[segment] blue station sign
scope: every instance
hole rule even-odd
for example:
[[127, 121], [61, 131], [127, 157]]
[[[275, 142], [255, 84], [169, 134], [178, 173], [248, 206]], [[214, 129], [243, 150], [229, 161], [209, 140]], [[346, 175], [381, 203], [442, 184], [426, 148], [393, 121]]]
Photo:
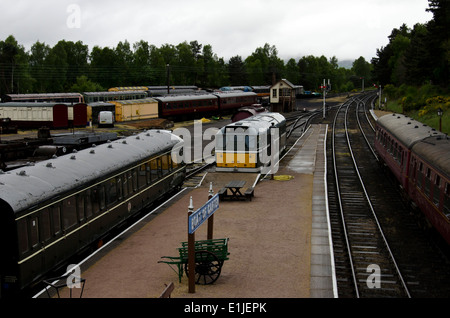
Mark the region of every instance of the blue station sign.
[[188, 219], [189, 234], [193, 234], [201, 224], [203, 224], [219, 207], [219, 196], [220, 195], [216, 194], [203, 206], [189, 216]]

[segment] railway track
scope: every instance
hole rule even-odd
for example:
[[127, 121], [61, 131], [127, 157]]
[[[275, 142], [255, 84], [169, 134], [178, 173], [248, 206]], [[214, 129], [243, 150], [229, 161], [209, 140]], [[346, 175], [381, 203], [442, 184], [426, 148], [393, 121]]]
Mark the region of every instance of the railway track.
[[201, 162], [193, 163], [187, 165], [186, 173], [186, 177], [184, 182], [182, 188], [194, 188], [199, 186], [202, 182], [208, 172], [208, 168], [212, 167], [214, 163], [207, 163], [204, 161]]
[[350, 100], [339, 108], [336, 113], [333, 125], [332, 145], [335, 180], [335, 186], [337, 194], [338, 208], [335, 219], [340, 216], [343, 231], [340, 239], [342, 246], [335, 252], [340, 254], [340, 258], [346, 261], [339, 260], [340, 267], [347, 274], [337, 278], [343, 281], [347, 281], [346, 288], [348, 292], [352, 290], [355, 297], [410, 297], [410, 294], [378, 219], [371, 200], [360, 174], [358, 164], [355, 160], [354, 152], [365, 151], [359, 147], [364, 146], [361, 140], [356, 141], [356, 136], [350, 137], [349, 131], [356, 129], [348, 124], [348, 113], [352, 106], [359, 102]]
[[[328, 180], [330, 217], [332, 223], [336, 270], [339, 297], [441, 297], [450, 295], [449, 255], [447, 250], [440, 248], [432, 232], [423, 230], [419, 225], [410, 208], [402, 198], [398, 185], [389, 172], [381, 170], [378, 164], [376, 154], [373, 150], [374, 130], [374, 120], [367, 113], [367, 109], [373, 102], [375, 95], [364, 95], [350, 100], [336, 110], [333, 136], [329, 138], [330, 148], [335, 148], [335, 159], [328, 155], [328, 165], [332, 168], [334, 161], [337, 166], [329, 170]], [[359, 167], [359, 173], [354, 168]], [[378, 278], [379, 285], [375, 284]]]

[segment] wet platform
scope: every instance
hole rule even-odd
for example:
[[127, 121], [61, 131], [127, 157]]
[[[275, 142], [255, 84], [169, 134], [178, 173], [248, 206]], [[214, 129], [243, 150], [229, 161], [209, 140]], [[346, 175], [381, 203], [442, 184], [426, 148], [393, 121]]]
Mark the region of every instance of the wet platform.
[[[121, 234], [116, 241], [103, 249], [82, 266], [82, 278], [86, 279], [83, 298], [157, 298], [168, 284], [173, 283], [174, 287], [171, 298], [337, 298], [327, 211], [325, 150], [327, 125], [312, 125], [299, 143], [291, 150], [295, 153], [289, 162], [282, 162], [275, 176], [291, 176], [285, 179], [269, 178], [259, 180], [260, 175], [249, 173], [221, 173], [209, 172], [198, 187], [184, 190], [173, 202], [164, 204], [134, 227], [133, 231]], [[158, 263], [162, 256], [176, 256], [180, 242], [187, 241], [187, 214], [191, 196], [196, 210], [207, 201], [209, 189], [211, 182], [215, 193], [230, 180], [244, 179], [249, 186], [256, 184], [254, 198], [250, 201], [231, 201], [221, 202], [218, 211], [214, 213], [214, 238], [229, 238], [229, 260], [225, 261], [220, 277], [213, 285], [196, 285], [195, 293], [188, 293], [188, 278], [184, 275], [180, 283], [176, 273], [166, 264]], [[207, 225], [203, 224], [194, 235], [197, 240], [206, 239]]]
[[328, 210], [326, 174], [326, 147], [327, 125], [312, 125], [307, 132], [304, 137], [306, 137], [298, 147], [299, 149], [287, 165], [288, 169], [298, 173], [309, 174], [313, 175], [312, 205], [311, 236], [311, 261], [310, 284], [310, 298], [326, 298], [337, 297], [337, 289], [335, 276], [330, 224], [328, 216]]

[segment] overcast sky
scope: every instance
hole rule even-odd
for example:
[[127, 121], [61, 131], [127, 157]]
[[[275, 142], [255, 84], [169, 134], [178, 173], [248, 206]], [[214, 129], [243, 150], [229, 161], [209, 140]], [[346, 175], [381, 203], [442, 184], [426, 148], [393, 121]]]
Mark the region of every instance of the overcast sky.
[[223, 57], [226, 61], [233, 56], [240, 55], [244, 59], [266, 43], [277, 46], [279, 58], [298, 58], [308, 55], [332, 57], [336, 56], [339, 61], [352, 60], [362, 56], [368, 61], [376, 55], [376, 49], [386, 45], [391, 31], [405, 23], [411, 28], [417, 23], [425, 23], [432, 19], [432, 14], [425, 11], [428, 7], [428, 0], [244, 0], [166, 0], [129, 0], [125, 1], [103, 0], [0, 0], [0, 41], [12, 34], [27, 50], [37, 41], [53, 46], [60, 40], [81, 41], [89, 46], [90, 51], [96, 45], [102, 47], [114, 47], [121, 41], [127, 40], [130, 44], [143, 40], [158, 47], [165, 43], [176, 45], [182, 42], [196, 40], [202, 45], [210, 44], [219, 58]]

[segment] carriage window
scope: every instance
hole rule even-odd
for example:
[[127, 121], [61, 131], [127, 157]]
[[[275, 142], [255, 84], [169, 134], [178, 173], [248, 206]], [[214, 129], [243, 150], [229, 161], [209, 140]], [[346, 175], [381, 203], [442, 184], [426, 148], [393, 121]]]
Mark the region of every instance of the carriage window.
[[156, 180], [160, 177], [161, 173], [160, 168], [161, 170], [161, 160], [160, 158], [156, 158], [151, 161], [151, 177], [152, 181]]
[[101, 184], [100, 186], [99, 184], [97, 188], [98, 192], [99, 206], [100, 210], [104, 210], [106, 206], [105, 191], [104, 186]]
[[117, 187], [116, 180], [115, 178], [111, 178], [105, 182], [105, 190], [106, 204], [109, 205], [115, 203], [117, 200]]
[[100, 207], [99, 202], [100, 202], [99, 193], [99, 187], [97, 186], [90, 189], [90, 200], [92, 208], [92, 213], [96, 214], [97, 213], [100, 211]]
[[39, 241], [39, 233], [38, 218], [36, 217], [32, 217], [28, 220], [29, 225], [30, 237], [30, 242], [32, 247], [36, 247], [38, 245]]
[[235, 135], [231, 133], [228, 133], [224, 135], [224, 147], [223, 149], [227, 151], [234, 151], [236, 150], [235, 145]]
[[51, 207], [51, 212], [53, 223], [53, 227], [54, 233], [55, 235], [60, 233], [61, 231], [61, 209], [59, 205], [60, 204]]
[[137, 171], [138, 169], [136, 168], [131, 171], [131, 177], [132, 187], [133, 191], [137, 191], [138, 187], [138, 175]]
[[150, 161], [149, 161], [145, 163], [146, 172], [147, 184], [151, 184], [152, 179], [151, 178], [151, 165]]
[[436, 174], [435, 179], [435, 184], [433, 192], [433, 203], [437, 206], [439, 205], [441, 189], [440, 188], [440, 176]]
[[440, 183], [441, 179], [439, 175], [436, 174], [435, 181], [435, 185], [438, 187], [440, 187]]
[[139, 187], [142, 188], [147, 184], [146, 168], [146, 164], [141, 164], [139, 168]]
[[[176, 169], [178, 167], [178, 163], [176, 162], [177, 160], [172, 158], [172, 156], [169, 156], [173, 169]], [[177, 157], [176, 155], [175, 157]]]
[[448, 183], [446, 183], [445, 188], [443, 204], [443, 212], [445, 216], [449, 219], [450, 219], [450, 184]]
[[415, 180], [416, 180], [416, 176], [417, 172], [415, 159], [412, 159], [410, 163], [410, 170], [412, 174], [412, 179]]
[[123, 177], [116, 177], [117, 196], [118, 200], [121, 200], [123, 197], [122, 179], [122, 178]]
[[122, 184], [123, 192], [124, 197], [127, 197], [130, 192], [131, 194], [131, 180], [129, 180], [131, 177], [131, 175], [129, 171], [125, 172], [123, 175], [122, 182], [124, 183]]
[[77, 212], [78, 210], [79, 221], [80, 221], [84, 220], [85, 216], [85, 204], [84, 199], [85, 201], [84, 193], [83, 193], [76, 195]]
[[41, 238], [44, 242], [45, 241], [51, 238], [51, 232], [50, 213], [48, 208], [41, 211], [40, 222]]
[[419, 164], [417, 176], [417, 185], [420, 189], [422, 186], [422, 176], [423, 164], [421, 161]]
[[83, 194], [84, 195], [85, 211], [84, 209], [86, 218], [90, 218], [91, 217], [93, 213], [92, 206], [92, 191], [89, 187]]
[[170, 165], [169, 167], [170, 162], [169, 159], [167, 155], [163, 155], [161, 158], [162, 175], [164, 176], [168, 174], [171, 169]]
[[63, 228], [66, 229], [76, 224], [77, 223], [76, 202], [75, 197], [71, 197], [64, 200], [63, 201]]
[[17, 222], [18, 239], [19, 251], [22, 253], [27, 252], [29, 248], [28, 241], [28, 232], [26, 219], [22, 219]]
[[426, 196], [430, 196], [431, 178], [431, 172], [430, 168], [427, 168], [426, 171], [426, 177], [424, 181], [425, 185], [424, 184], [424, 189]]

